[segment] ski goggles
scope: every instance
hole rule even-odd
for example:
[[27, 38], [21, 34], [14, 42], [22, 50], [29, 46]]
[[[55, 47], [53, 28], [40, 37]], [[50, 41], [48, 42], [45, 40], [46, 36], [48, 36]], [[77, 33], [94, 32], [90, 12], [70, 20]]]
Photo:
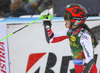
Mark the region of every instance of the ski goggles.
[[89, 17], [87, 15], [84, 17], [72, 17], [71, 13], [70, 13], [67, 11], [65, 11], [64, 16], [64, 20], [72, 20], [70, 19], [79, 20], [83, 20]]
[[72, 19], [71, 14], [69, 12], [65, 11], [64, 16], [64, 20], [68, 20]]

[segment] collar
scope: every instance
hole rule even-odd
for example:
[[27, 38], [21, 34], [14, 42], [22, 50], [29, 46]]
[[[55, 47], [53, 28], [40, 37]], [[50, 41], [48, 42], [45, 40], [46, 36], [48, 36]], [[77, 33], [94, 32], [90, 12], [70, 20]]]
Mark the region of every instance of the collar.
[[81, 32], [82, 27], [78, 28], [75, 30], [71, 30], [73, 31], [73, 35], [77, 34], [80, 30]]

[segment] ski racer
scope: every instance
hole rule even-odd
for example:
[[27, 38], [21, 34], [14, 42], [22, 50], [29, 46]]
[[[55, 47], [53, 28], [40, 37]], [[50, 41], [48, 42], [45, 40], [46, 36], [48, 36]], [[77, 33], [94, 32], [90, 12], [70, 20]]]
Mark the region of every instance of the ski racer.
[[97, 68], [94, 61], [94, 48], [97, 46], [98, 42], [97, 42], [95, 37], [92, 33], [88, 27], [85, 23], [85, 21], [87, 17], [87, 11], [82, 5], [78, 4], [70, 4], [65, 7], [64, 18], [65, 23], [66, 21], [65, 26], [66, 28], [62, 31], [56, 34], [54, 33], [53, 32], [51, 28], [52, 24], [51, 25], [52, 15], [49, 10], [46, 10], [41, 13], [41, 17], [43, 21], [45, 32], [46, 39], [48, 43], [54, 43], [62, 41], [65, 39], [69, 38], [71, 50], [73, 54], [73, 61], [75, 68], [76, 73], [97, 73]]

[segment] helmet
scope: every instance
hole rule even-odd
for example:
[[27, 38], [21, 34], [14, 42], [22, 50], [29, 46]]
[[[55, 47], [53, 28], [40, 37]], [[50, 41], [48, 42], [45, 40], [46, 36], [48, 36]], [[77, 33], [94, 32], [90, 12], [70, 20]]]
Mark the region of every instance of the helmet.
[[87, 11], [82, 5], [78, 4], [70, 4], [66, 6], [65, 9], [64, 16], [64, 20], [71, 20], [71, 27], [72, 25], [76, 25], [83, 24], [84, 23], [87, 17]]

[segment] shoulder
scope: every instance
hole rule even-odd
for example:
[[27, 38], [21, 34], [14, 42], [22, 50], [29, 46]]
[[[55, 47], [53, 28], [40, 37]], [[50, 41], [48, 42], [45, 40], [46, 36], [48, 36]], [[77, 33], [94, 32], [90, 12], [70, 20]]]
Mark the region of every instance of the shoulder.
[[65, 28], [64, 31], [67, 32], [69, 31], [69, 28]]
[[80, 38], [80, 41], [87, 41], [91, 39], [91, 36], [87, 30], [85, 30], [82, 34]]
[[59, 32], [66, 33], [70, 30], [67, 28], [66, 28], [61, 31]]

